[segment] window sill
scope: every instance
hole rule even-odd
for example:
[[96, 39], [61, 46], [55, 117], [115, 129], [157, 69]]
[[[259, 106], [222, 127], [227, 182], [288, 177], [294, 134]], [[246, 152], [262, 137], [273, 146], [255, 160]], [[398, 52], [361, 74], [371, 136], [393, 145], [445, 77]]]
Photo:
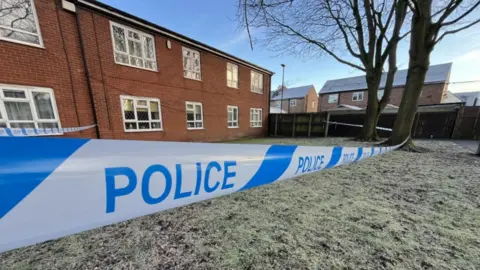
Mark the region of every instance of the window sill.
[[125, 132], [130, 133], [145, 132], [149, 132], [164, 131], [163, 129], [132, 129], [130, 130], [124, 129]]
[[252, 127], [251, 125], [251, 128], [262, 128], [262, 126], [256, 126]]
[[118, 62], [115, 61], [116, 64], [119, 65], [128, 67], [132, 68], [139, 69], [152, 72], [158, 73], [158, 69], [156, 70], [149, 69], [140, 67], [127, 64]]
[[41, 44], [34, 44], [26, 42], [19, 41], [10, 39], [7, 39], [0, 37], [0, 41], [8, 42], [17, 44], [27, 46], [41, 49], [45, 49], [43, 42], [42, 40]]
[[201, 127], [195, 128], [188, 128], [187, 126], [187, 130], [201, 130], [205, 129], [203, 127], [199, 128]]
[[187, 79], [197, 81], [202, 82], [202, 79], [197, 79], [186, 77], [184, 75], [184, 79]]
[[258, 92], [252, 91], [250, 92], [257, 94], [262, 94], [263, 95], [265, 93], [261, 92], [262, 93]]
[[237, 126], [233, 127], [227, 127], [230, 129], [238, 129], [239, 127], [240, 126]]
[[238, 85], [237, 87], [228, 86], [227, 84], [227, 87], [230, 88], [235, 89], [239, 89]]

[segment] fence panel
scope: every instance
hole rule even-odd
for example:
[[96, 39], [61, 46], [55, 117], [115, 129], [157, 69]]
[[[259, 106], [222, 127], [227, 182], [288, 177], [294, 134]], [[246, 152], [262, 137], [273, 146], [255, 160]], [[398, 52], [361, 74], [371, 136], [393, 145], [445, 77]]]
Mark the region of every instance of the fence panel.
[[313, 137], [324, 136], [325, 127], [326, 113], [296, 113], [294, 114], [269, 114], [269, 136], [295, 137]]

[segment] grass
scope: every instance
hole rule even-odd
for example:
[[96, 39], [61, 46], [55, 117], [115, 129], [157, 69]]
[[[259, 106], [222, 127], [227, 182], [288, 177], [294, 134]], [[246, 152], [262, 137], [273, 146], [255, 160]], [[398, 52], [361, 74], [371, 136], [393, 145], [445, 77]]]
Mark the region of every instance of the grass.
[[[419, 145], [430, 148], [432, 152], [419, 154], [397, 151], [360, 162], [203, 202], [33, 246], [0, 254], [0, 269], [237, 269], [476, 269], [480, 268], [480, 158], [474, 157], [466, 150], [450, 142], [418, 141]], [[359, 143], [338, 138], [328, 139], [267, 139], [242, 140], [235, 143], [253, 143], [319, 145], [358, 145]]]

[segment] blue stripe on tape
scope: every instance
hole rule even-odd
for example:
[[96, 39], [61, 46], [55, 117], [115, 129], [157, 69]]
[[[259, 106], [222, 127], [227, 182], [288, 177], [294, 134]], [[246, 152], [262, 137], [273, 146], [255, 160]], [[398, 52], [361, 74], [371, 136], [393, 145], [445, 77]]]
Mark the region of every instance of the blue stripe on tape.
[[356, 159], [354, 160], [355, 162], [360, 160], [362, 157], [363, 153], [363, 149], [364, 148], [360, 147], [359, 146]]
[[343, 147], [335, 146], [332, 151], [332, 155], [330, 160], [328, 164], [326, 165], [325, 169], [327, 169], [336, 166], [339, 160], [340, 160]]
[[[0, 171], [0, 219], [4, 216], [14, 207], [20, 202], [42, 182], [60, 165], [80, 147], [89, 141], [89, 139], [65, 139], [27, 138], [0, 138], [0, 144], [2, 149], [0, 152], [0, 164], [2, 164]], [[38, 164], [31, 162], [42, 161]]]
[[289, 166], [293, 156], [294, 151], [296, 150], [297, 146], [291, 146], [273, 145], [267, 150], [265, 157], [258, 170], [253, 177], [249, 180], [245, 186], [239, 190], [244, 190], [263, 185], [271, 183], [275, 181], [286, 171]]

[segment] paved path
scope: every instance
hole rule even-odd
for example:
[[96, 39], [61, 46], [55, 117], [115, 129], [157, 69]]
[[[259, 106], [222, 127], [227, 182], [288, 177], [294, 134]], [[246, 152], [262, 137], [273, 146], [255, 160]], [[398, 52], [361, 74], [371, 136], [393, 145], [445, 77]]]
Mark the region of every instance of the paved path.
[[474, 140], [454, 140], [454, 142], [465, 148], [470, 150], [471, 151], [475, 153], [477, 149], [479, 142]]

